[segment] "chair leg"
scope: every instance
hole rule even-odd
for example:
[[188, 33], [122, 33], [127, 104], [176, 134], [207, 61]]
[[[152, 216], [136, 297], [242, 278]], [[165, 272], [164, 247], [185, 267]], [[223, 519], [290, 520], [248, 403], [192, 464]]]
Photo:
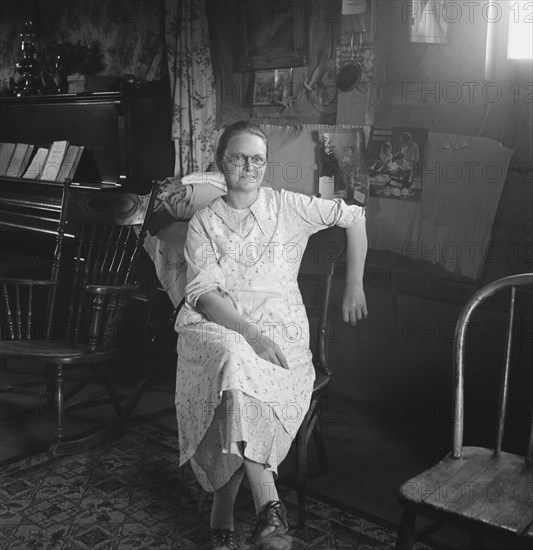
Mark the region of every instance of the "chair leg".
[[410, 507], [403, 508], [404, 509], [399, 528], [396, 546], [396, 550], [411, 550], [414, 543], [416, 512]]
[[306, 415], [302, 424], [299, 429], [297, 436], [298, 462], [297, 484], [298, 502], [298, 529], [303, 529], [305, 526], [305, 509], [306, 489], [307, 467], [307, 455], [308, 433], [308, 419]]
[[207, 500], [207, 492], [201, 487], [200, 486], [199, 491], [197, 505], [197, 511], [199, 515], [203, 513]]
[[313, 431], [313, 436], [316, 448], [320, 466], [321, 472], [324, 476], [328, 472], [329, 468], [326, 451], [326, 448], [322, 436], [320, 421], [320, 412], [318, 415]]
[[62, 365], [54, 365], [54, 382], [55, 386], [54, 397], [56, 412], [56, 424], [55, 437], [58, 444], [62, 442], [64, 437], [63, 430], [63, 423], [64, 401], [63, 388], [64, 374]]

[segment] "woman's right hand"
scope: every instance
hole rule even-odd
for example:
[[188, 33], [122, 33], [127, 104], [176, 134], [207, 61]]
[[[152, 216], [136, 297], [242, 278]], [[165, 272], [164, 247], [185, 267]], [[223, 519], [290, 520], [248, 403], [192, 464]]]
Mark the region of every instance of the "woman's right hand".
[[[232, 301], [226, 297], [219, 294], [218, 291], [209, 291], [199, 296], [197, 304], [197, 309], [201, 313], [209, 320], [232, 330], [235, 330], [241, 334], [250, 345], [256, 354], [263, 359], [283, 368], [289, 369], [288, 363], [280, 347], [272, 340], [261, 333], [257, 327], [248, 325], [237, 311]], [[239, 327], [244, 327], [248, 330], [243, 331], [239, 330]]]
[[289, 369], [287, 361], [279, 345], [263, 334], [257, 333], [258, 334], [251, 335], [246, 338], [248, 342], [256, 354], [263, 359], [281, 367], [285, 369]]

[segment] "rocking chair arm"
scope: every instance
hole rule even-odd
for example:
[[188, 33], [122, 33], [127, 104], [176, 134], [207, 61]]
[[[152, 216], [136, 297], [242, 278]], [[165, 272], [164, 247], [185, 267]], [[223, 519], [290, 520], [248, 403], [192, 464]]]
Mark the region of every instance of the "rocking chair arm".
[[108, 295], [117, 294], [132, 294], [139, 290], [140, 286], [138, 283], [134, 285], [119, 285], [115, 286], [111, 285], [87, 285], [86, 288], [87, 292], [94, 294]]
[[0, 285], [13, 285], [36, 286], [53, 286], [57, 283], [55, 281], [47, 279], [46, 280], [42, 279], [34, 279], [14, 278], [10, 278], [12, 277], [6, 278], [2, 277], [0, 280]]

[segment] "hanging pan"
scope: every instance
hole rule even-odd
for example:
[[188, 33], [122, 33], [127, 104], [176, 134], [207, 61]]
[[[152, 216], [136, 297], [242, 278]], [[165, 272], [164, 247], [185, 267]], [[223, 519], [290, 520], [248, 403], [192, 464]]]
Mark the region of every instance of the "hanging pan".
[[333, 51], [332, 38], [330, 29], [329, 42], [329, 57], [325, 60], [318, 64], [312, 73], [311, 78], [305, 81], [304, 85], [308, 92], [308, 96], [314, 107], [319, 111], [325, 114], [334, 114], [337, 110], [337, 90], [335, 76], [335, 61], [333, 57]]
[[354, 33], [352, 33], [350, 46], [351, 54], [349, 61], [344, 64], [339, 70], [336, 77], [336, 85], [339, 90], [343, 92], [348, 92], [354, 89], [361, 78], [363, 72], [363, 68], [360, 60], [360, 56], [362, 52], [362, 34], [360, 34], [358, 51], [356, 55], [354, 48]]

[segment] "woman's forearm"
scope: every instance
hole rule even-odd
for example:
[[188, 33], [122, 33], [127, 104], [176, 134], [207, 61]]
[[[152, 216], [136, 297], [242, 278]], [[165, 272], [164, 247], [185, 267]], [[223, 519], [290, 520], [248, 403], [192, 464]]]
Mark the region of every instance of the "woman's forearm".
[[223, 326], [240, 334], [250, 345], [256, 354], [263, 359], [288, 370], [289, 366], [284, 354], [279, 345], [258, 330], [250, 330], [246, 322], [236, 309], [230, 299], [224, 297], [215, 291], [211, 291], [199, 296], [197, 304], [197, 308], [208, 320]]
[[363, 280], [364, 268], [367, 250], [367, 240], [365, 224], [362, 222], [354, 225], [346, 229], [347, 239], [346, 266], [346, 282], [343, 296], [342, 309], [344, 321], [355, 325], [362, 319], [366, 318], [368, 313], [366, 303], [366, 299], [363, 287]]
[[364, 269], [368, 245], [366, 231], [365, 221], [355, 224], [350, 227], [346, 228], [347, 241], [346, 260], [346, 287], [353, 287], [362, 286], [363, 280]]
[[245, 322], [241, 315], [239, 314], [231, 300], [215, 291], [211, 291], [203, 294], [198, 298], [197, 305], [197, 309], [210, 321], [242, 334], [245, 329]]

